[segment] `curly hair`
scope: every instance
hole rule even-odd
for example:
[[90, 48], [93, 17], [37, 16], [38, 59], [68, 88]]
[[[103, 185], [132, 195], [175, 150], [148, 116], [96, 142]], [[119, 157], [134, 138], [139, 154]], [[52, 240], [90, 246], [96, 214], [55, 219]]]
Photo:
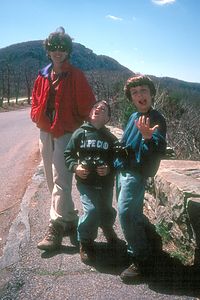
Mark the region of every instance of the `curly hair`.
[[148, 76], [144, 75], [137, 75], [128, 79], [124, 87], [124, 91], [127, 98], [130, 100], [132, 99], [131, 96], [130, 89], [133, 87], [144, 85], [147, 85], [149, 87], [151, 95], [154, 98], [156, 94], [156, 90], [155, 86], [153, 82]]
[[65, 33], [65, 31], [63, 27], [59, 27], [56, 31], [50, 34], [48, 38], [44, 41], [44, 46], [47, 52], [48, 51], [54, 51], [58, 50], [59, 51], [64, 51], [68, 52], [68, 55], [69, 57], [72, 51], [72, 39], [69, 35]]

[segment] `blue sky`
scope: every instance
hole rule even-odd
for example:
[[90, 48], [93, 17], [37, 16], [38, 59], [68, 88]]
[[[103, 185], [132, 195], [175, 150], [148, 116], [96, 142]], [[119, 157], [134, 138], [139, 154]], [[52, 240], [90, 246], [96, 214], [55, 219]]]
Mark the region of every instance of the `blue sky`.
[[1, 1], [0, 14], [0, 48], [21, 42], [44, 39], [59, 26], [63, 26], [68, 34], [73, 38], [75, 42], [80, 43], [86, 47], [91, 49], [94, 53], [106, 55], [115, 59], [120, 63], [133, 71], [162, 77], [167, 76], [191, 82], [200, 82], [200, 0], [19, 0]]

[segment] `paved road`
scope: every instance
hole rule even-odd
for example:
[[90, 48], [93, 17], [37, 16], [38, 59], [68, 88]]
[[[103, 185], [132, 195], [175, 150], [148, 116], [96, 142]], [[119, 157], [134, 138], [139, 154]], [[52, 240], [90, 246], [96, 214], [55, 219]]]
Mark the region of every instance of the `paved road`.
[[[134, 283], [127, 285], [121, 282], [119, 275], [123, 269], [127, 266], [127, 258], [125, 246], [117, 249], [108, 247], [100, 229], [96, 242], [97, 260], [93, 266], [85, 266], [80, 260], [78, 249], [71, 245], [68, 238], [64, 238], [61, 250], [50, 253], [40, 251], [36, 246], [39, 240], [44, 236], [49, 220], [50, 196], [44, 178], [41, 165], [36, 173], [23, 198], [21, 210], [11, 228], [5, 254], [0, 261], [0, 299], [3, 300], [72, 300], [141, 300], [192, 300], [197, 299], [200, 294], [199, 276], [189, 276], [192, 275], [188, 268], [183, 268], [161, 250], [157, 257], [155, 265], [154, 273], [142, 282]], [[74, 182], [73, 187], [73, 198], [80, 214], [82, 213], [79, 197]], [[120, 238], [123, 238], [119, 222], [117, 217], [114, 227]]]
[[[156, 252], [157, 256], [153, 273], [142, 282], [134, 283], [127, 285], [121, 282], [119, 275], [122, 270], [127, 266], [127, 258], [125, 246], [117, 249], [108, 247], [100, 229], [96, 242], [97, 260], [93, 266], [85, 266], [80, 260], [78, 249], [71, 245], [68, 238], [64, 238], [61, 250], [51, 253], [43, 252], [37, 249], [36, 245], [40, 239], [44, 236], [49, 219], [50, 197], [46, 184], [42, 170], [42, 166], [39, 166], [23, 197], [20, 208], [20, 212], [12, 224], [5, 249], [4, 254], [0, 259], [0, 300], [35, 300], [39, 299], [46, 300], [91, 300], [119, 300], [124, 299], [129, 300], [165, 300], [192, 300], [197, 299], [200, 294], [199, 277], [195, 277], [189, 268], [185, 268], [172, 259], [166, 254], [161, 251]], [[75, 204], [81, 214], [82, 210], [74, 181], [72, 192]], [[118, 236], [122, 239], [123, 237], [119, 223], [117, 218], [114, 226]], [[114, 199], [114, 204], [116, 208], [116, 202]]]
[[39, 158], [38, 145], [38, 130], [30, 120], [30, 108], [28, 108], [7, 112], [0, 113], [0, 192], [0, 257], [2, 253], [2, 248], [5, 243], [5, 240], [12, 221], [18, 212], [20, 202], [29, 182], [29, 181], [33, 174]]
[[[37, 243], [44, 235], [49, 218], [50, 198], [42, 172], [39, 168], [37, 173], [33, 180], [32, 184], [27, 191], [22, 201], [24, 210], [14, 224], [10, 239], [10, 246], [7, 247], [7, 259], [0, 261], [0, 268], [7, 261], [11, 265], [2, 269], [0, 275], [0, 299], [5, 300], [40, 300], [78, 300], [120, 300], [124, 299], [129, 300], [192, 300], [197, 299], [200, 294], [198, 278], [191, 278], [188, 273], [183, 273], [179, 267], [168, 257], [163, 254], [157, 259], [156, 266], [158, 271], [144, 281], [127, 285], [121, 282], [119, 275], [122, 270], [127, 266], [127, 259], [125, 247], [114, 249], [107, 247], [101, 229], [96, 242], [97, 258], [96, 263], [92, 266], [87, 266], [81, 263], [78, 250], [71, 245], [68, 238], [64, 238], [61, 250], [51, 253], [39, 251], [36, 247]], [[73, 197], [77, 208], [81, 214], [82, 212], [78, 194], [75, 185], [73, 185]], [[120, 237], [122, 238], [121, 230], [117, 219], [115, 225], [115, 229]]]

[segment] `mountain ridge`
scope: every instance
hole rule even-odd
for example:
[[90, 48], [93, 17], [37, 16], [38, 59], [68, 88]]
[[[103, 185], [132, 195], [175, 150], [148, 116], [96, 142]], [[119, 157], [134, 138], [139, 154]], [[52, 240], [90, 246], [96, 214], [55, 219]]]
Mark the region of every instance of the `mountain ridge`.
[[[109, 69], [112, 70], [122, 69], [130, 72], [132, 71], [122, 65], [114, 59], [108, 56], [104, 55], [99, 55], [95, 54], [92, 50], [79, 43], [77, 43], [73, 42], [73, 49], [71, 57], [71, 63], [77, 66], [78, 67], [80, 67], [80, 58], [84, 55], [86, 56], [84, 57], [90, 56], [91, 62], [94, 62], [94, 58], [98, 58], [100, 62], [99, 62], [97, 66], [90, 63], [88, 64], [81, 65], [81, 69], [85, 71], [91, 70], [95, 69], [95, 67], [101, 68], [105, 68], [106, 67], [102, 64], [107, 60], [110, 62]], [[43, 46], [43, 41], [41, 40], [37, 40], [35, 41], [30, 41], [13, 44], [9, 46], [2, 48], [0, 48], [0, 62], [3, 59], [7, 58], [11, 55], [12, 57], [17, 54], [18, 58], [22, 58], [22, 54], [24, 53], [28, 54], [34, 58], [38, 58], [42, 55], [45, 62], [45, 63], [49, 61], [50, 60], [44, 58], [47, 57], [45, 50]], [[23, 49], [23, 53], [19, 51], [22, 51]], [[34, 53], [34, 56], [31, 55]], [[36, 53], [34, 52], [39, 51]]]
[[[44, 48], [42, 40], [38, 40], [34, 41], [28, 41], [14, 44], [0, 49], [0, 79], [3, 83], [4, 78], [3, 77], [5, 73], [12, 73], [13, 80], [16, 81], [19, 72], [21, 75], [21, 80], [27, 80], [27, 74], [29, 74], [29, 80], [33, 85], [33, 81], [36, 77], [39, 70], [50, 62], [49, 61]], [[92, 72], [98, 74], [102, 72], [113, 73], [110, 79], [108, 75], [108, 80], [113, 80], [114, 76], [119, 77], [115, 79], [124, 81], [129, 77], [135, 74], [133, 71], [122, 65], [114, 59], [105, 55], [97, 55], [90, 49], [79, 43], [73, 42], [73, 49], [70, 61], [75, 66], [86, 72]], [[165, 76], [166, 77], [158, 77], [148, 74], [156, 83], [159, 87], [168, 91], [173, 94], [179, 93], [183, 97], [196, 103], [200, 103], [200, 83], [190, 82]], [[1, 85], [0, 89], [2, 89]]]
[[[14, 49], [16, 52], [16, 50], [19, 46], [20, 49], [22, 45], [23, 49], [25, 47], [23, 46], [30, 45], [36, 44], [33, 46], [37, 46], [38, 43], [40, 47], [41, 46], [43, 52], [45, 55], [45, 51], [43, 47], [43, 40], [31, 40], [29, 41], [21, 42], [12, 44], [8, 46], [1, 48], [0, 49], [0, 59], [1, 61], [2, 52], [4, 56], [5, 54], [3, 53]], [[99, 58], [104, 58], [108, 59], [114, 63], [115, 65], [115, 63], [119, 66], [120, 66], [124, 69], [134, 73], [135, 72], [129, 69], [129, 68], [124, 66], [121, 64], [116, 60], [109, 56], [105, 55], [98, 55], [93, 52], [94, 51], [90, 49], [81, 44], [82, 43], [73, 42], [73, 46], [72, 59], [73, 60], [78, 47], [80, 47], [90, 54], [94, 55]], [[179, 83], [187, 83], [193, 85], [200, 85], [200, 82], [196, 82], [179, 79], [174, 77], [166, 76], [159, 77], [152, 74], [149, 74], [149, 76], [163, 80], [173, 80], [178, 82]], [[88, 70], [87, 66], [85, 70]]]

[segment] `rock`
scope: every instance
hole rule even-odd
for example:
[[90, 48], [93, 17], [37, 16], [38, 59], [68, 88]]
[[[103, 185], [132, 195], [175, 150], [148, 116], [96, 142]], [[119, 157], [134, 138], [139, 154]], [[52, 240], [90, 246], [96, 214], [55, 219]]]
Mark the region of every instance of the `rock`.
[[182, 257], [186, 263], [191, 263], [191, 259], [194, 255], [195, 249], [200, 247], [200, 161], [163, 160], [155, 177], [152, 181], [148, 190], [145, 196], [146, 199], [145, 204], [145, 212], [150, 221], [154, 223], [156, 227], [163, 235], [163, 243], [165, 248], [167, 249], [168, 245], [173, 243], [172, 251]]

